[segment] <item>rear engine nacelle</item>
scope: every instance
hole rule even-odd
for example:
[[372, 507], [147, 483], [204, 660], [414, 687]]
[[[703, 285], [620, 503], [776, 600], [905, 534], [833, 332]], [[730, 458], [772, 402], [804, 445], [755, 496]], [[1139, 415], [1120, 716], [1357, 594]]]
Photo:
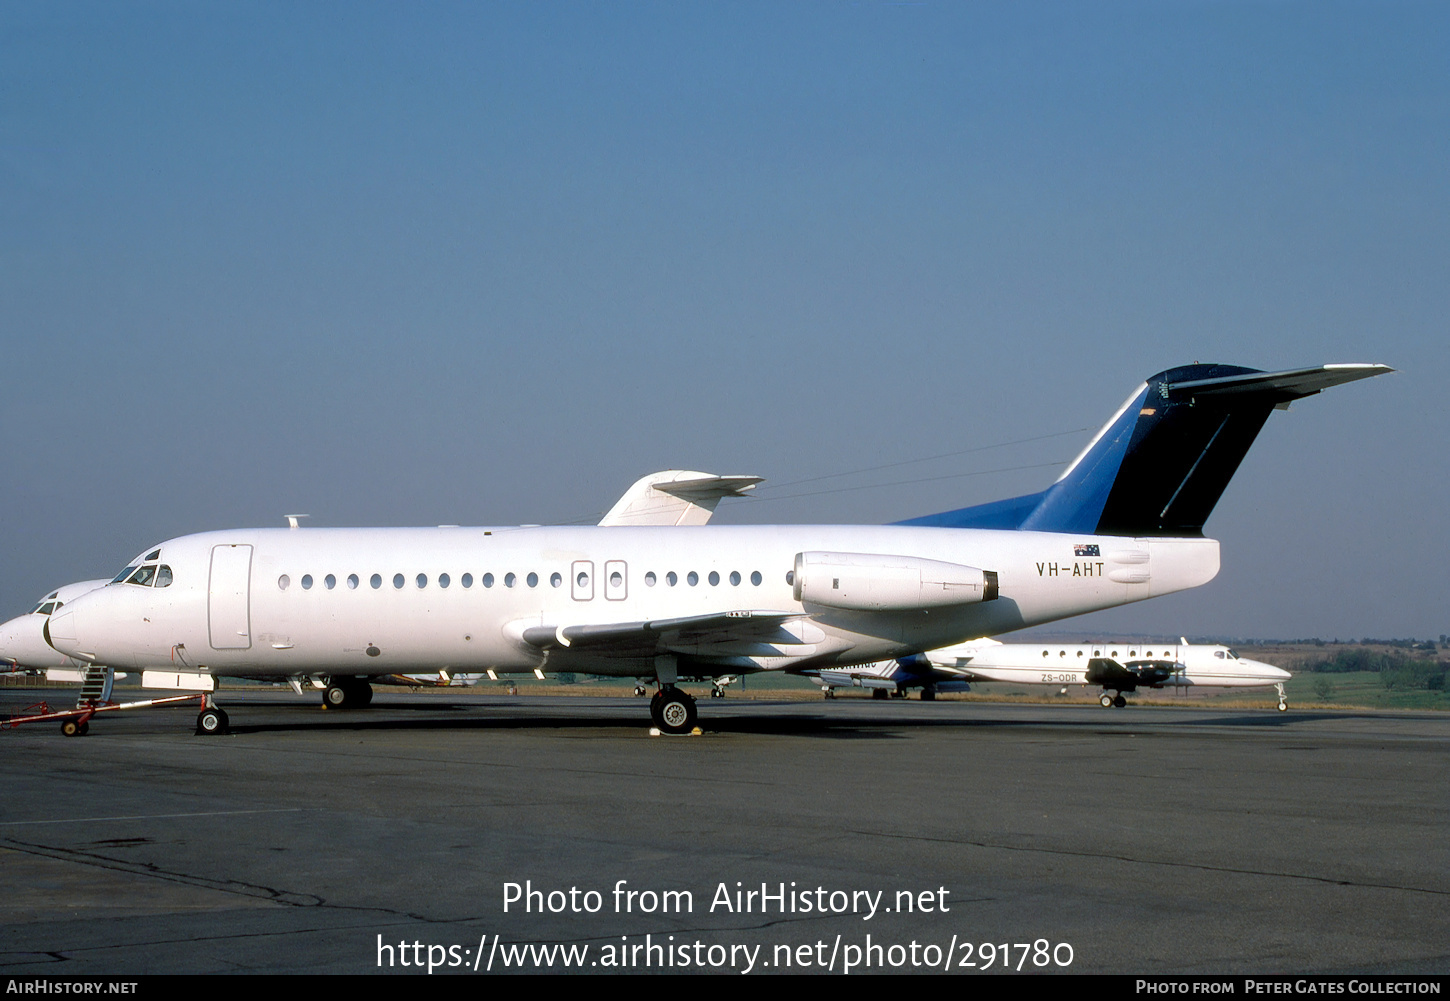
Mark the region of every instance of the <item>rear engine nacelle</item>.
[[803, 552], [796, 555], [793, 582], [795, 600], [838, 608], [867, 611], [893, 611], [961, 605], [993, 600], [998, 597], [998, 576], [996, 572], [955, 564], [912, 557], [851, 553]]

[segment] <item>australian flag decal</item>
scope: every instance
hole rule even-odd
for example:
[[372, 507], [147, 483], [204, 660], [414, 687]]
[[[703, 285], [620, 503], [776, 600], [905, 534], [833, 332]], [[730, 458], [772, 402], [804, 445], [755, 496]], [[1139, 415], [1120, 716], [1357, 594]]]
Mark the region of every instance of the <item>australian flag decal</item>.
[[1074, 553], [1075, 557], [1100, 557], [1100, 546], [1096, 544], [1079, 544], [1074, 546]]

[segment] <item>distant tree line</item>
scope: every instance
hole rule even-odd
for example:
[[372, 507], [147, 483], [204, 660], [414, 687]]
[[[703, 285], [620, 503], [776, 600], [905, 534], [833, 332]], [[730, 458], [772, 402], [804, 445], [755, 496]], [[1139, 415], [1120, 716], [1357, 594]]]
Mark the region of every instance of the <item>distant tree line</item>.
[[1377, 672], [1385, 688], [1393, 690], [1445, 690], [1447, 686], [1447, 665], [1441, 661], [1414, 658], [1397, 650], [1384, 652], [1361, 648], [1338, 650], [1334, 655], [1306, 663], [1303, 667], [1311, 672], [1322, 673]]

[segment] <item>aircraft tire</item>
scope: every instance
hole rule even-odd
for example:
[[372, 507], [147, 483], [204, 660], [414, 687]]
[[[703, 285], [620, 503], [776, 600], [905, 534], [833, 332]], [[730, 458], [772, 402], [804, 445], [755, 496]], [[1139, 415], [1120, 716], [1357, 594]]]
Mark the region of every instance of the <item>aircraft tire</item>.
[[1104, 708], [1111, 708], [1113, 704], [1113, 697], [1104, 692], [1100, 697], [1099, 701], [1101, 706]]
[[935, 690], [929, 687], [924, 687], [921, 692], [919, 697], [921, 701], [934, 701], [936, 698], [936, 694]]
[[662, 695], [658, 703], [658, 717], [656, 725], [664, 732], [675, 734], [689, 733], [695, 727], [698, 718], [695, 700], [686, 693], [672, 689]]
[[889, 693], [886, 689], [880, 688], [872, 689], [872, 696], [873, 700], [885, 700], [889, 699]]
[[1113, 700], [1114, 707], [1119, 708], [1124, 708], [1126, 705], [1126, 699], [1123, 695], [1119, 694]]
[[226, 734], [229, 730], [229, 721], [227, 715], [222, 709], [204, 709], [197, 717], [196, 734], [206, 736]]
[[358, 687], [356, 693], [358, 697], [357, 705], [360, 709], [371, 704], [374, 695], [374, 691], [371, 685], [367, 682], [361, 682]]
[[353, 690], [349, 687], [336, 683], [332, 683], [323, 691], [323, 700], [325, 708], [342, 710], [353, 708], [356, 702]]
[[1280, 702], [1277, 706], [1278, 711], [1283, 712], [1287, 711], [1288, 707], [1286, 702]]

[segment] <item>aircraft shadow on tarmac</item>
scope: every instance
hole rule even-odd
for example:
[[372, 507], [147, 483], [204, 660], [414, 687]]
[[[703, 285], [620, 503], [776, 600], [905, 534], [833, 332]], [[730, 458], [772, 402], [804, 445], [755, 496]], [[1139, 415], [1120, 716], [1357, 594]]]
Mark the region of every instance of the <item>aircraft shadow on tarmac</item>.
[[[1010, 718], [904, 716], [901, 712], [829, 714], [794, 703], [759, 703], [760, 707], [801, 706], [796, 712], [754, 714], [737, 702], [726, 713], [701, 720], [703, 734], [740, 734], [813, 737], [836, 739], [902, 739], [917, 729], [1070, 729], [1112, 734], [1145, 728], [1156, 730], [1195, 727], [1281, 728], [1290, 724], [1344, 718], [1346, 714], [1265, 712], [1172, 719], [1144, 719], [1133, 713], [1114, 714], [1105, 719], [1098, 709], [1084, 710], [1079, 718], [1046, 717], [1031, 710]], [[617, 707], [581, 707], [574, 714], [544, 711], [534, 702], [502, 700], [486, 704], [432, 703], [425, 705], [387, 704], [357, 713], [318, 713], [312, 717], [249, 723], [246, 710], [232, 712], [231, 734], [240, 736], [278, 732], [341, 731], [362, 732], [506, 730], [572, 730], [647, 731], [648, 725], [638, 710], [620, 714]], [[430, 718], [398, 718], [426, 712]], [[269, 703], [267, 709], [280, 708], [283, 704]], [[450, 714], [445, 718], [433, 718], [439, 712]]]

